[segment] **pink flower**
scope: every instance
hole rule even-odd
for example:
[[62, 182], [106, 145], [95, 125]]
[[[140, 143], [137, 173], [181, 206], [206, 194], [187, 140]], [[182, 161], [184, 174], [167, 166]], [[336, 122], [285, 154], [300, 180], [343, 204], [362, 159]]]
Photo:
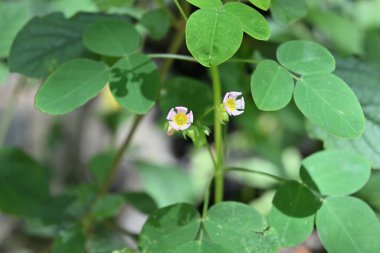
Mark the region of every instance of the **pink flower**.
[[176, 107], [171, 109], [168, 114], [166, 119], [170, 122], [169, 123], [168, 135], [172, 135], [174, 132], [174, 130], [181, 131], [185, 130], [189, 128], [193, 122], [193, 114], [191, 110], [188, 114], [188, 110], [186, 107], [178, 106]]
[[[244, 111], [245, 106], [244, 97], [241, 96], [243, 94], [240, 92], [227, 92], [225, 95], [223, 102], [225, 108], [227, 112], [230, 116], [236, 116], [242, 114]], [[240, 95], [241, 97], [242, 98], [237, 99]]]

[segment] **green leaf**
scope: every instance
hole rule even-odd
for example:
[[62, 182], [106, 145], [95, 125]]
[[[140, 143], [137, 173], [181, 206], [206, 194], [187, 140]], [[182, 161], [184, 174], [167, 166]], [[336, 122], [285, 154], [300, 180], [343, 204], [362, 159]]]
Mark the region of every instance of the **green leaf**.
[[297, 40], [294, 41], [290, 41], [283, 44], [278, 48], [277, 53], [277, 58], [280, 63], [287, 68], [292, 71], [296, 73], [305, 75], [309, 74], [318, 73], [329, 73], [335, 70], [335, 60], [331, 53], [327, 49], [320, 45], [311, 41]]
[[123, 195], [126, 202], [140, 211], [144, 213], [149, 214], [158, 209], [158, 207], [156, 203], [152, 197], [148, 194], [143, 192], [128, 192], [124, 194]]
[[297, 82], [294, 95], [296, 104], [303, 114], [310, 120], [333, 135], [346, 138], [354, 138], [359, 136], [363, 133], [365, 125], [365, 121], [362, 109], [355, 95], [345, 82], [333, 74], [326, 73], [324, 74], [314, 74], [300, 78]]
[[85, 59], [75, 59], [64, 64], [51, 75], [49, 77], [42, 85], [38, 91], [36, 97], [36, 107], [43, 112], [53, 115], [65, 114], [78, 108], [97, 95], [104, 87], [108, 81], [109, 71], [107, 66], [103, 63]]
[[160, 80], [156, 65], [145, 55], [140, 53], [136, 53], [126, 58], [120, 59], [112, 68], [111, 72], [110, 89], [114, 97], [119, 104], [121, 106], [129, 111], [139, 114], [146, 114], [153, 106], [157, 97], [160, 86]]
[[360, 200], [352, 197], [329, 197], [323, 201], [322, 207], [320, 209], [317, 213], [316, 223], [318, 233], [323, 245], [329, 253], [359, 253], [380, 252], [380, 229], [380, 223], [376, 216], [367, 204]]
[[115, 155], [115, 151], [111, 150], [112, 151], [106, 151], [98, 154], [93, 157], [92, 158], [89, 164], [89, 167], [92, 174], [94, 178], [96, 184], [98, 188], [103, 184], [106, 179], [110, 169], [111, 169], [112, 162]]
[[186, 1], [193, 5], [199, 8], [217, 8], [222, 7], [222, 1], [220, 0], [206, 0], [208, 1], [202, 0], [188, 0]]
[[[120, 233], [120, 231], [116, 231], [115, 228], [109, 226], [109, 224], [97, 224], [92, 228], [91, 235], [87, 238], [86, 247], [89, 253], [107, 253], [114, 252], [120, 249], [125, 248], [126, 243], [125, 240], [125, 236]], [[130, 253], [134, 253], [134, 251], [129, 251], [126, 249], [120, 252], [126, 253], [126, 252]]]
[[306, 16], [307, 12], [307, 8], [306, 1], [304, 0], [300, 0], [296, 1], [292, 0], [272, 0], [271, 7], [271, 13], [274, 19], [279, 22], [287, 25], [291, 24], [305, 16]]
[[109, 218], [115, 217], [119, 212], [121, 208], [124, 204], [125, 200], [122, 195], [118, 194], [110, 194], [105, 196], [104, 196], [97, 199], [93, 206], [90, 214], [93, 219], [97, 221], [101, 221], [106, 219]]
[[84, 251], [85, 241], [85, 236], [80, 226], [72, 226], [72, 227], [62, 230], [59, 232], [58, 237], [54, 240], [52, 252], [55, 253], [71, 253], [82, 252]]
[[380, 190], [380, 175], [379, 171], [374, 173], [373, 172], [368, 182], [357, 194], [355, 195], [362, 199], [372, 207], [378, 211], [380, 211], [380, 200], [379, 196]]
[[136, 30], [127, 20], [115, 19], [109, 19], [107, 20], [100, 20], [91, 25], [85, 30], [83, 38], [84, 45], [90, 50], [94, 52], [102, 55], [111, 56], [117, 57], [126, 56], [130, 54], [138, 48], [140, 44], [140, 36]]
[[5, 58], [9, 55], [12, 43], [18, 32], [27, 21], [29, 19], [30, 15], [28, 8], [26, 8], [24, 3], [20, 2], [13, 1], [11, 2], [0, 2], [0, 18], [1, 16], [0, 23], [1, 38], [0, 49], [0, 58]]
[[123, 7], [131, 5], [136, 1], [134, 0], [93, 0], [98, 7], [99, 9], [104, 10], [108, 10], [114, 7]]
[[183, 202], [191, 203], [194, 202], [194, 193], [193, 186], [188, 176], [181, 168], [170, 166], [162, 166], [153, 164], [145, 163], [137, 163], [137, 171], [145, 191], [154, 199], [159, 207], [161, 207], [176, 203]]
[[243, 204], [235, 202], [222, 202], [212, 207], [208, 212], [207, 218], [204, 221], [204, 226], [210, 239], [214, 242], [226, 247], [232, 253], [247, 253], [251, 252], [270, 253], [274, 252], [278, 247], [278, 240], [277, 233], [272, 229], [268, 229], [268, 225], [264, 217], [253, 208]]
[[176, 253], [212, 253], [210, 252], [217, 253], [230, 253], [229, 249], [215, 243], [207, 241], [194, 241], [189, 243], [188, 243], [176, 249]]
[[201, 224], [200, 216], [194, 206], [187, 204], [178, 204], [170, 206], [158, 210], [151, 214], [143, 227], [139, 241], [139, 248], [141, 252], [148, 253], [176, 253], [175, 248], [179, 247], [195, 239]]
[[288, 71], [282, 67], [276, 62], [272, 60], [264, 60], [258, 64], [251, 78], [251, 92], [256, 105], [260, 110], [269, 111], [278, 110], [284, 108], [290, 101], [292, 97], [294, 89], [294, 83], [293, 79]]
[[160, 105], [161, 109], [165, 115], [169, 112], [171, 108], [178, 106], [182, 106], [186, 107], [193, 112], [195, 122], [201, 119], [205, 120], [209, 118], [204, 116], [208, 109], [213, 108], [213, 96], [211, 88], [204, 83], [192, 78], [178, 76], [165, 82], [163, 86], [163, 90], [162, 94], [160, 98]]
[[11, 148], [0, 148], [0, 211], [6, 213], [29, 217], [35, 217], [40, 212], [40, 207], [44, 205], [49, 198], [48, 181], [44, 170], [33, 159], [23, 152], [17, 149]]
[[5, 63], [1, 62], [0, 63], [0, 86], [4, 84], [7, 79], [9, 74], [9, 70], [7, 65]]
[[249, 0], [252, 4], [261, 9], [267, 11], [269, 8], [271, 4], [271, 0]]
[[79, 14], [70, 19], [65, 19], [63, 15], [59, 13], [54, 13], [43, 17], [36, 17], [30, 20], [20, 31], [13, 42], [9, 58], [10, 71], [20, 73], [30, 77], [40, 78], [44, 78], [56, 69], [63, 63], [71, 59], [83, 56], [87, 54], [82, 42], [82, 34], [84, 29], [95, 20], [104, 17], [99, 15]]
[[259, 12], [245, 4], [238, 2], [229, 2], [224, 5], [224, 9], [229, 13], [235, 16], [240, 21], [244, 31], [245, 32], [254, 38], [258, 40], [268, 40], [270, 35], [270, 29], [269, 25], [267, 21]]
[[380, 115], [377, 110], [380, 106], [380, 93], [379, 84], [380, 80], [379, 67], [369, 66], [357, 60], [353, 59], [348, 60], [347, 59], [338, 61], [336, 74], [346, 81], [356, 94], [363, 108], [366, 119], [366, 125], [364, 134], [359, 138], [352, 140], [347, 140], [335, 137], [330, 135], [321, 129], [311, 126], [308, 128], [314, 138], [318, 138], [324, 141], [324, 147], [328, 149], [333, 149], [337, 148], [341, 149], [350, 150], [366, 157], [372, 163], [372, 167], [380, 169], [380, 145], [378, 145], [378, 141], [380, 138]]
[[169, 17], [165, 11], [161, 9], [154, 9], [156, 10], [152, 10], [145, 13], [140, 21], [143, 26], [147, 28], [151, 37], [155, 40], [159, 40], [163, 38], [167, 33], [169, 29], [170, 25], [170, 22]]
[[288, 181], [279, 188], [276, 193], [273, 200], [273, 204], [268, 217], [270, 226], [274, 228], [278, 232], [280, 245], [283, 247], [291, 247], [299, 244], [306, 240], [313, 230], [315, 214], [319, 207], [320, 203], [310, 190], [301, 184], [294, 181]]
[[241, 44], [243, 36], [243, 29], [240, 21], [231, 14], [223, 10], [200, 9], [192, 14], [189, 18], [186, 25], [186, 43], [189, 50], [197, 61], [204, 66], [209, 67], [218, 65], [226, 61], [234, 55], [239, 48]]
[[314, 154], [305, 159], [302, 163], [304, 167], [301, 170], [300, 174], [303, 181], [305, 183], [312, 188], [324, 195], [349, 195], [359, 190], [365, 185], [369, 178], [371, 169], [370, 164], [366, 159], [361, 156], [349, 151], [339, 150], [328, 150], [320, 152]]

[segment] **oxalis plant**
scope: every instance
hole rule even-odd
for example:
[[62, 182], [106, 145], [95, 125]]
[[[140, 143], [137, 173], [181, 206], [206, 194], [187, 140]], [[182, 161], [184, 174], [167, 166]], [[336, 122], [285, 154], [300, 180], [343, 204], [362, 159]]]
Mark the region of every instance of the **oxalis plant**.
[[[134, 115], [129, 132], [117, 151], [96, 156], [90, 165], [93, 180], [89, 183], [81, 183], [81, 189], [52, 196], [48, 187], [48, 178], [43, 166], [24, 152], [14, 148], [2, 148], [0, 155], [0, 208], [3, 213], [19, 216], [27, 221], [35, 221], [55, 227], [53, 242], [46, 252], [63, 253], [89, 252], [194, 253], [268, 253], [303, 243], [315, 229], [325, 249], [330, 253], [380, 253], [380, 222], [369, 205], [359, 198], [350, 196], [360, 190], [369, 180], [374, 162], [357, 150], [336, 147], [312, 154], [303, 160], [297, 180], [291, 180], [285, 176], [264, 172], [257, 168], [230, 166], [227, 159], [227, 128], [236, 119], [246, 117], [246, 104], [253, 104], [261, 111], [278, 111], [294, 103], [307, 120], [309, 126], [326, 135], [343, 141], [360, 137], [365, 130], [366, 120], [359, 100], [348, 84], [334, 73], [337, 64], [332, 54], [320, 44], [304, 40], [291, 40], [281, 44], [272, 58], [249, 53], [252, 57], [241, 58], [237, 52], [242, 45], [244, 34], [258, 41], [267, 41], [270, 36], [270, 27], [263, 14], [270, 9], [274, 20], [289, 24], [305, 15], [304, 1], [273, 0], [272, 5], [269, 0], [232, 1], [208, 0], [192, 0], [169, 3], [157, 1], [159, 9], [149, 10], [141, 17], [104, 14], [79, 13], [68, 19], [57, 13], [31, 19], [19, 32], [13, 42], [9, 58], [10, 71], [44, 80], [35, 96], [35, 108], [51, 116], [67, 114], [83, 106], [105, 88], [109, 90], [120, 107]], [[200, 209], [194, 203], [178, 203], [167, 206], [157, 206], [153, 197], [143, 192], [110, 192], [110, 188], [122, 161], [142, 120], [155, 107], [161, 112], [161, 127], [169, 139], [183, 136], [182, 142], [191, 140], [195, 148], [208, 150], [214, 173], [208, 179]], [[278, 186], [268, 215], [264, 215], [249, 204], [224, 200], [225, 176], [236, 172], [259, 175], [276, 181]], [[140, 234], [136, 235], [122, 230], [113, 220], [124, 203], [130, 204], [148, 216]], [[244, 66], [238, 71], [251, 71], [251, 80], [239, 80], [241, 88], [225, 89], [221, 80], [221, 64], [238, 63]], [[209, 75], [201, 79], [194, 73], [192, 77], [168, 76], [174, 62], [186, 61], [203, 67]], [[167, 53], [144, 51], [144, 43], [147, 37], [159, 42], [166, 34], [170, 25], [175, 30]], [[127, 233], [132, 243], [115, 245], [112, 238], [105, 236], [105, 232], [112, 229], [116, 232]], [[190, 54], [177, 54], [184, 43]], [[177, 189], [170, 189], [173, 195]]]

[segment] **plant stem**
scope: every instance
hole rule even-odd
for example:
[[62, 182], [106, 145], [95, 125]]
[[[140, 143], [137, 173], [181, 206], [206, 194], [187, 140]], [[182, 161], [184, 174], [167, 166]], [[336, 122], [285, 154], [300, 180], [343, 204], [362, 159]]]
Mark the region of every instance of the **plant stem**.
[[122, 145], [119, 149], [117, 153], [112, 162], [112, 164], [106, 179], [105, 180], [100, 188], [99, 193], [98, 191], [98, 196], [101, 196], [105, 194], [108, 190], [111, 185], [114, 178], [119, 167], [123, 157], [125, 153], [128, 149], [131, 143], [134, 134], [143, 117], [142, 115], [136, 115], [131, 128], [125, 140]]
[[174, 0], [175, 3], [178, 9], [186, 22], [187, 20], [188, 19], [186, 14], [185, 13], [185, 12], [179, 3], [178, 0]]
[[[223, 144], [222, 121], [221, 116], [217, 109], [214, 112], [214, 134], [216, 154], [216, 163], [214, 176], [215, 178], [215, 202], [217, 203], [223, 201], [224, 179], [223, 162], [224, 164]], [[211, 73], [211, 77], [213, 85], [214, 101], [214, 107], [219, 108], [221, 101], [221, 84], [219, 72], [218, 68], [215, 66], [210, 68]]]
[[8, 105], [4, 111], [0, 120], [0, 146], [4, 143], [6, 135], [8, 131], [9, 127], [12, 122], [13, 115], [16, 109], [18, 103], [18, 99], [22, 91], [25, 86], [25, 82], [26, 82], [25, 78], [21, 77], [17, 80], [16, 86], [12, 92], [12, 93], [8, 101], [9, 101]]
[[228, 167], [230, 168], [225, 168], [224, 171], [227, 172], [239, 171], [242, 172], [252, 173], [261, 175], [266, 176], [281, 182], [286, 181], [286, 180], [278, 176], [264, 172], [252, 170], [250, 169], [234, 167]]
[[151, 58], [161, 58], [172, 59], [176, 59], [186, 61], [193, 62], [197, 62], [196, 59], [190, 56], [174, 54], [149, 54], [147, 55]]

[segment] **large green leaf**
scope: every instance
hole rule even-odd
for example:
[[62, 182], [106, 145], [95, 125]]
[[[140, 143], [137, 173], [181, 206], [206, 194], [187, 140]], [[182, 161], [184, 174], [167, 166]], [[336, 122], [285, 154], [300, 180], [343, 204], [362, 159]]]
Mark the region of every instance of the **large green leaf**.
[[36, 96], [36, 107], [43, 112], [54, 115], [63, 114], [67, 113], [76, 109], [84, 104], [89, 100], [97, 95], [105, 86], [109, 78], [109, 71], [107, 66], [103, 63], [85, 59], [75, 59], [64, 64], [51, 75], [41, 86]]
[[271, 4], [271, 0], [249, 0], [252, 4], [261, 9], [267, 11], [269, 8]]
[[43, 78], [60, 66], [63, 63], [71, 59], [86, 55], [86, 51], [82, 42], [82, 34], [84, 29], [95, 20], [104, 17], [100, 15], [79, 14], [70, 19], [65, 19], [63, 15], [59, 13], [55, 13], [42, 17], [35, 17], [26, 24], [17, 35], [12, 45], [9, 59], [10, 71], [20, 73], [30, 77]]
[[145, 191], [154, 199], [159, 207], [161, 207], [176, 203], [183, 202], [191, 203], [194, 202], [194, 191], [193, 186], [188, 176], [181, 168], [170, 166], [162, 166], [153, 164], [145, 163], [138, 163], [137, 166], [137, 171]]
[[25, 7], [24, 2], [10, 1], [8, 2], [0, 2], [0, 29], [1, 33], [0, 38], [1, 43], [0, 44], [0, 58], [7, 57], [10, 51], [12, 42], [16, 36], [17, 33], [27, 21], [30, 16], [29, 9]]
[[251, 92], [255, 103], [260, 110], [269, 111], [278, 110], [284, 108], [290, 101], [292, 97], [294, 89], [294, 83], [293, 79], [288, 71], [282, 67], [276, 62], [272, 60], [263, 60], [256, 68], [252, 75], [251, 80]]
[[29, 217], [35, 217], [39, 212], [40, 207], [44, 205], [49, 198], [48, 183], [45, 171], [33, 159], [23, 152], [17, 149], [9, 148], [0, 148], [0, 211], [6, 213]]
[[82, 252], [84, 251], [85, 241], [86, 239], [81, 227], [77, 226], [72, 226], [72, 227], [61, 230], [58, 235], [54, 240], [52, 252], [55, 253], [77, 253]]
[[327, 49], [320, 45], [310, 41], [297, 40], [293, 41], [290, 41], [283, 44], [278, 48], [277, 53], [277, 58], [281, 64], [290, 70], [296, 73], [306, 75], [306, 74], [321, 73], [330, 72], [334, 71], [335, 67], [335, 60], [331, 53]]
[[233, 15], [222, 9], [218, 10], [208, 9], [200, 9], [192, 14], [188, 20], [186, 26], [186, 43], [189, 50], [196, 60], [201, 64], [207, 67], [218, 65], [226, 61], [234, 55], [239, 48], [241, 44], [243, 36], [243, 28], [241, 22]]
[[380, 222], [367, 204], [360, 200], [352, 197], [329, 197], [323, 201], [322, 207], [320, 209], [317, 213], [316, 223], [319, 236], [323, 244], [329, 253], [359, 253], [380, 252]]
[[319, 207], [320, 203], [310, 190], [301, 184], [294, 181], [289, 181], [284, 184], [278, 189], [273, 201], [273, 205], [269, 214], [269, 224], [278, 232], [280, 245], [283, 247], [289, 247], [294, 246], [306, 240], [313, 230], [315, 214]]
[[163, 87], [163, 91], [160, 100], [160, 106], [164, 114], [167, 114], [171, 108], [178, 106], [184, 106], [193, 111], [194, 117], [194, 121], [198, 121], [202, 116], [204, 121], [208, 117], [203, 117], [208, 109], [212, 108], [213, 104], [213, 96], [210, 87], [203, 83], [195, 79], [190, 78], [186, 77], [176, 77], [171, 79], [164, 83]]
[[254, 38], [258, 40], [268, 40], [270, 34], [270, 30], [269, 25], [265, 18], [257, 11], [249, 6], [239, 2], [229, 2], [224, 5], [224, 9], [228, 12], [235, 16], [236, 18], [240, 20], [242, 26], [244, 31], [245, 32]]
[[230, 253], [229, 249], [222, 246], [218, 244], [207, 241], [195, 241], [188, 243], [176, 249], [176, 253], [225, 253]]
[[307, 158], [302, 163], [304, 167], [301, 170], [301, 177], [304, 183], [305, 183], [319, 192], [324, 195], [349, 195], [361, 189], [367, 182], [370, 176], [371, 167], [369, 162], [363, 157], [353, 152], [341, 150], [328, 150], [326, 151], [318, 152]]
[[176, 253], [175, 248], [179, 247], [195, 239], [201, 224], [200, 216], [194, 206], [187, 204], [178, 204], [170, 206], [158, 210], [151, 214], [143, 227], [139, 241], [139, 248], [141, 252], [148, 253]]
[[208, 212], [207, 218], [204, 221], [204, 226], [207, 232], [207, 234], [212, 241], [230, 249], [229, 252], [234, 253], [248, 253], [252, 252], [269, 253], [273, 253], [278, 247], [278, 239], [276, 231], [272, 229], [268, 229], [268, 225], [264, 217], [253, 208], [243, 204], [235, 202], [223, 202], [213, 206]]
[[153, 106], [157, 97], [160, 85], [159, 74], [157, 70], [157, 66], [145, 55], [141, 53], [135, 53], [129, 57], [121, 59], [112, 67], [111, 74], [110, 88], [113, 95], [117, 102], [125, 109], [138, 114], [144, 114], [150, 110]]
[[193, 5], [198, 7], [199, 8], [218, 8], [222, 6], [222, 1], [220, 0], [206, 0], [208, 1], [202, 0], [187, 0], [187, 2], [191, 3]]
[[117, 19], [113, 20], [109, 19], [107, 20], [100, 20], [96, 22], [91, 25], [85, 30], [83, 38], [84, 44], [88, 49], [94, 52], [102, 55], [119, 57], [123, 56], [127, 56], [138, 48], [140, 44], [140, 37], [138, 33], [134, 27], [126, 20]]
[[311, 126], [309, 128], [312, 136], [324, 140], [324, 147], [328, 149], [335, 148], [350, 150], [364, 156], [371, 161], [374, 168], [380, 168], [380, 145], [378, 145], [378, 141], [380, 138], [380, 115], [377, 110], [380, 106], [380, 92], [379, 85], [380, 81], [379, 68], [369, 66], [357, 60], [349, 59], [351, 60], [338, 61], [336, 74], [346, 81], [356, 94], [363, 108], [366, 119], [366, 126], [364, 134], [359, 138], [352, 140], [347, 140], [335, 137], [330, 135], [321, 129]]
[[359, 136], [363, 133], [365, 125], [364, 115], [361, 107], [354, 93], [343, 80], [332, 74], [326, 73], [314, 74], [302, 77], [297, 82], [294, 95], [296, 104], [303, 114], [311, 121], [332, 134], [340, 137], [349, 138], [354, 138]]
[[296, 1], [292, 0], [272, 0], [271, 7], [271, 13], [274, 19], [279, 22], [285, 24], [289, 24], [293, 23], [307, 14], [307, 8], [306, 1], [304, 0], [300, 0]]

